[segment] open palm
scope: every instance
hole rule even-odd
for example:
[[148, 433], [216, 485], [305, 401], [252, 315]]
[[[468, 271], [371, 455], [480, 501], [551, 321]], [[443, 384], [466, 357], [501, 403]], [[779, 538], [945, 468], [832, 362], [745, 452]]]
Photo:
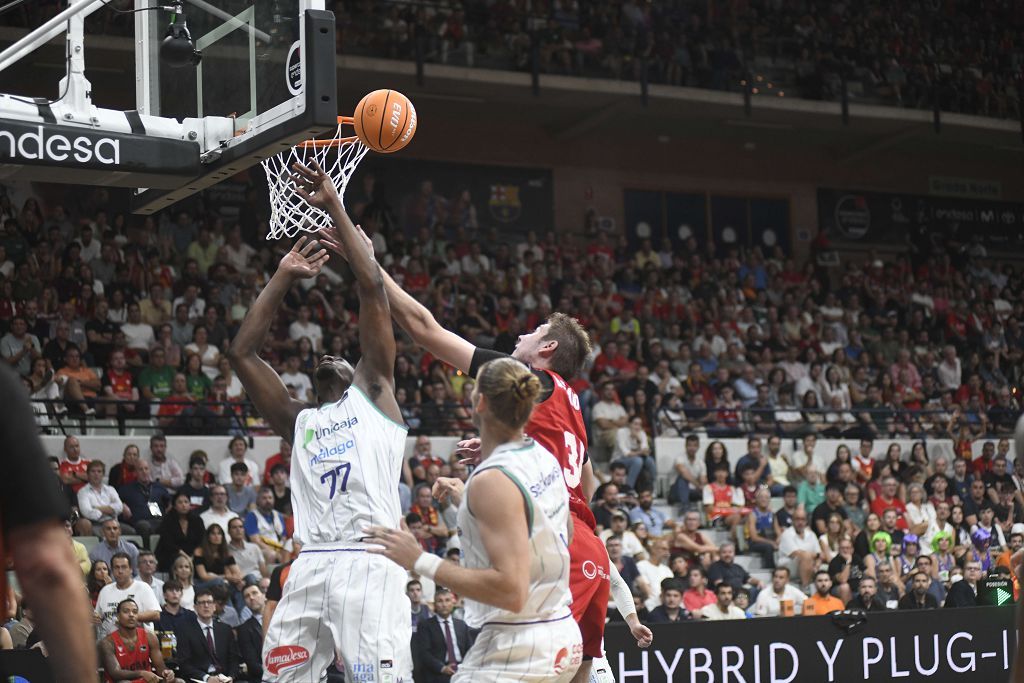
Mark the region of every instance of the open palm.
[[278, 270], [294, 279], [307, 279], [317, 276], [329, 259], [329, 255], [326, 249], [322, 248], [317, 240], [302, 236], [292, 248], [280, 261]]

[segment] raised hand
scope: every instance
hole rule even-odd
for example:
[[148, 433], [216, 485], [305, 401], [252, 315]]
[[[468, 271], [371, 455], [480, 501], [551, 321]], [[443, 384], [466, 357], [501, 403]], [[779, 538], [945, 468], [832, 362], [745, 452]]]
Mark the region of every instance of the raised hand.
[[460, 441], [456, 445], [455, 454], [461, 456], [460, 464], [471, 465], [479, 464], [481, 447], [481, 441], [479, 437]]
[[341, 208], [342, 203], [332, 178], [326, 174], [315, 160], [311, 160], [311, 168], [297, 161], [293, 166], [292, 180], [297, 194], [305, 201], [312, 206], [328, 213], [337, 208]]
[[[338, 227], [332, 225], [331, 228], [321, 229], [321, 241], [329, 248], [343, 258], [348, 260], [348, 256], [345, 251], [339, 235], [337, 233]], [[358, 224], [354, 227], [361, 238], [372, 258], [374, 255], [373, 243]]]
[[281, 259], [278, 268], [279, 272], [295, 280], [306, 279], [317, 276], [329, 259], [329, 255], [326, 249], [322, 248], [317, 240], [302, 235], [285, 256]]

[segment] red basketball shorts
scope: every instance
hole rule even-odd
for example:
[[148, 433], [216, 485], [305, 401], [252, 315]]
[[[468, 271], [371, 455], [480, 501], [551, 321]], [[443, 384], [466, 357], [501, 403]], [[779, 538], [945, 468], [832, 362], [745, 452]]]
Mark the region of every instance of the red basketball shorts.
[[569, 548], [570, 558], [570, 588], [573, 601], [571, 607], [573, 615], [581, 629], [584, 656], [592, 658], [602, 657], [602, 643], [610, 591], [610, 561], [604, 545], [589, 526], [573, 514], [571, 518], [574, 525], [572, 541]]

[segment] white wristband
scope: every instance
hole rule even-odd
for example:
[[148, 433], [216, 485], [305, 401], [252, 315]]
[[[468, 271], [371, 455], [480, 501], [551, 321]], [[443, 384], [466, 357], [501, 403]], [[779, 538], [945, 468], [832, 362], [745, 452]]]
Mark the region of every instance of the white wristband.
[[436, 555], [424, 552], [417, 559], [413, 568], [416, 573], [433, 580], [437, 571], [444, 561], [443, 559]]

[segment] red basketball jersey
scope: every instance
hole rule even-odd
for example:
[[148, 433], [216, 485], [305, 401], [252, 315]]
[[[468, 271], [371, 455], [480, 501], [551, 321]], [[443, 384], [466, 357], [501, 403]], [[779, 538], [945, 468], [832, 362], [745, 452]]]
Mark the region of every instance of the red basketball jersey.
[[558, 374], [544, 369], [553, 381], [554, 385], [552, 393], [546, 400], [536, 405], [525, 428], [526, 434], [555, 455], [563, 469], [563, 474], [570, 497], [570, 510], [592, 528], [596, 528], [596, 523], [581, 486], [582, 467], [587, 450], [587, 436], [578, 396]]
[[[134, 651], [128, 650], [118, 630], [111, 635], [114, 646], [114, 654], [121, 671], [152, 671], [149, 644], [146, 630], [142, 627], [136, 627], [136, 645]], [[106, 675], [106, 680], [112, 682], [112, 678]]]

